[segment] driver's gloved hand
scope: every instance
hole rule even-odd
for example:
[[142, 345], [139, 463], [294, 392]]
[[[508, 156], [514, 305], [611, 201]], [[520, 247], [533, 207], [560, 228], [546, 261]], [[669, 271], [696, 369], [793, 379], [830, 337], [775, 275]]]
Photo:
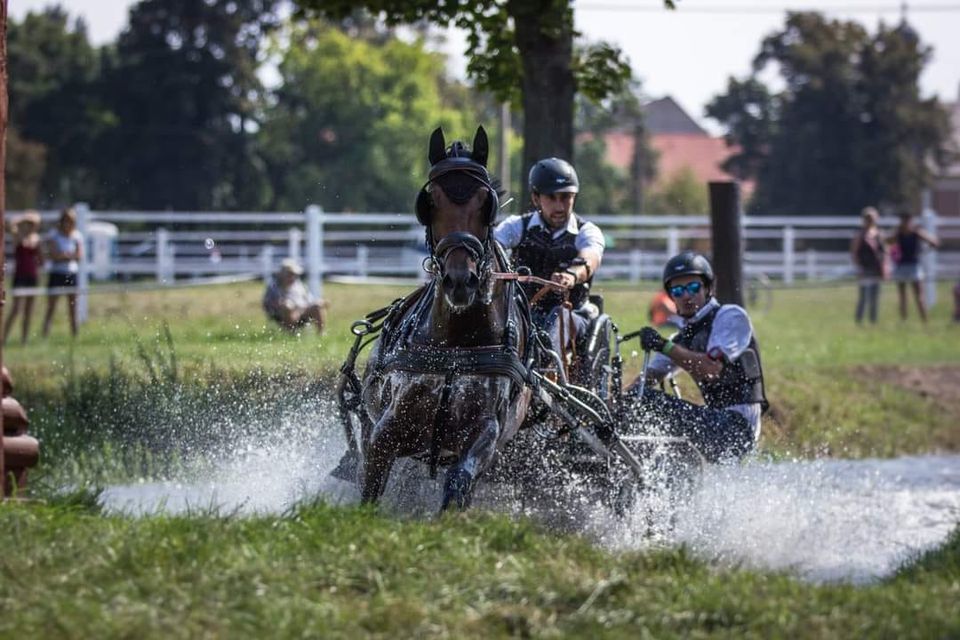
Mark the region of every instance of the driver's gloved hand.
[[640, 340], [643, 350], [661, 352], [668, 341], [661, 336], [657, 330], [651, 327], [644, 327], [641, 331]]

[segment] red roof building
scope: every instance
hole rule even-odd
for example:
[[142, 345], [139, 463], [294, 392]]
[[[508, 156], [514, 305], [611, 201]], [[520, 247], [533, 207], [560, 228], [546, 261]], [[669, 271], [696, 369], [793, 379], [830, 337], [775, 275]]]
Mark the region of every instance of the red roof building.
[[[723, 138], [711, 136], [694, 121], [670, 96], [644, 105], [644, 123], [652, 146], [658, 154], [656, 176], [650, 186], [654, 190], [684, 169], [689, 169], [700, 182], [735, 180], [733, 176], [722, 170], [721, 165], [736, 150], [727, 146]], [[629, 172], [634, 155], [635, 141], [633, 132], [629, 130], [613, 130], [604, 135], [607, 162]], [[745, 201], [752, 194], [754, 185], [752, 181], [741, 182], [742, 196]]]

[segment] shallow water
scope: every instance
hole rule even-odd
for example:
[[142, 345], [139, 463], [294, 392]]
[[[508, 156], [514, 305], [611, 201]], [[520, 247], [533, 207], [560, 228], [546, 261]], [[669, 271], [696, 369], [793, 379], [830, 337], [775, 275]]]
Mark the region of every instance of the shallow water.
[[[564, 514], [559, 518], [555, 507], [521, 505], [510, 488], [488, 486], [478, 495], [477, 506], [513, 513], [521, 513], [569, 528], [571, 523], [606, 546], [618, 549], [644, 548], [653, 545], [685, 544], [699, 555], [722, 564], [791, 571], [806, 580], [868, 582], [892, 573], [907, 558], [942, 543], [960, 520], [960, 456], [925, 456], [883, 460], [791, 462], [748, 461], [736, 466], [708, 468], [692, 500], [676, 512], [673, 528], [651, 536], [643, 506], [621, 521], [584, 496], [573, 495], [563, 502]], [[264, 443], [244, 443], [213, 465], [216, 470], [189, 481], [144, 482], [107, 488], [102, 499], [107, 510], [133, 514], [201, 512], [211, 509], [224, 513], [281, 513], [300, 500], [319, 495], [330, 502], [353, 503], [359, 497], [354, 486], [328, 477], [343, 448], [337, 437], [318, 443], [315, 437], [296, 433]], [[385, 502], [392, 512], [420, 518], [434, 513], [439, 503], [438, 483], [424, 479], [425, 469], [415, 463], [396, 466]]]

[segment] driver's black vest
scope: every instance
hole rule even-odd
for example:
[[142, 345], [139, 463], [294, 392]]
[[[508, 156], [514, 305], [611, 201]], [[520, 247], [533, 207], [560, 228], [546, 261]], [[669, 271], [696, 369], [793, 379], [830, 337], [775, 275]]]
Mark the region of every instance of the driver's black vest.
[[[741, 404], [760, 403], [763, 411], [767, 410], [769, 406], [765, 393], [759, 349], [755, 336], [752, 336], [748, 347], [735, 362], [725, 361], [721, 374], [715, 379], [698, 382], [699, 389], [707, 405], [720, 408]], [[687, 325], [671, 340], [675, 343], [695, 352], [705, 353], [715, 318], [720, 309], [719, 305], [697, 321]]]
[[[579, 255], [575, 243], [578, 235], [565, 230], [554, 239], [552, 231], [542, 226], [531, 228], [530, 224], [534, 211], [523, 216], [523, 229], [520, 241], [513, 251], [513, 258], [515, 265], [529, 268], [532, 275], [549, 280], [553, 273], [564, 270]], [[579, 308], [587, 301], [592, 278], [586, 282], [578, 284], [570, 291], [569, 300], [574, 308]], [[562, 303], [563, 299], [559, 292], [551, 291], [542, 297], [536, 306], [543, 310], [550, 309]], [[522, 286], [528, 298], [532, 298], [542, 286], [534, 283], [527, 283]], [[585, 223], [573, 213], [578, 231]]]

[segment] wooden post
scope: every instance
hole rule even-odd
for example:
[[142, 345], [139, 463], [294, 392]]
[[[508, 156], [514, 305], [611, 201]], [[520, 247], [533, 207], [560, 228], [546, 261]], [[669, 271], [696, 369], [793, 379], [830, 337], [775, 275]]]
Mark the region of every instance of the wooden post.
[[[5, 206], [6, 202], [5, 189], [6, 135], [8, 119], [8, 72], [6, 43], [7, 21], [7, 0], [0, 0], [0, 252], [5, 246], [4, 232], [5, 228]], [[5, 282], [5, 259], [0, 259], [0, 336], [3, 336], [3, 319], [5, 312], [6, 287]], [[5, 477], [3, 437], [3, 423], [2, 412], [0, 412], [0, 500], [4, 499], [2, 488]], [[0, 369], [3, 365], [2, 339], [0, 340]]]
[[711, 212], [712, 242], [713, 255], [712, 264], [716, 276], [715, 287], [715, 295], [720, 303], [743, 305], [743, 255], [739, 190], [738, 184], [734, 182], [710, 182], [708, 186]]

